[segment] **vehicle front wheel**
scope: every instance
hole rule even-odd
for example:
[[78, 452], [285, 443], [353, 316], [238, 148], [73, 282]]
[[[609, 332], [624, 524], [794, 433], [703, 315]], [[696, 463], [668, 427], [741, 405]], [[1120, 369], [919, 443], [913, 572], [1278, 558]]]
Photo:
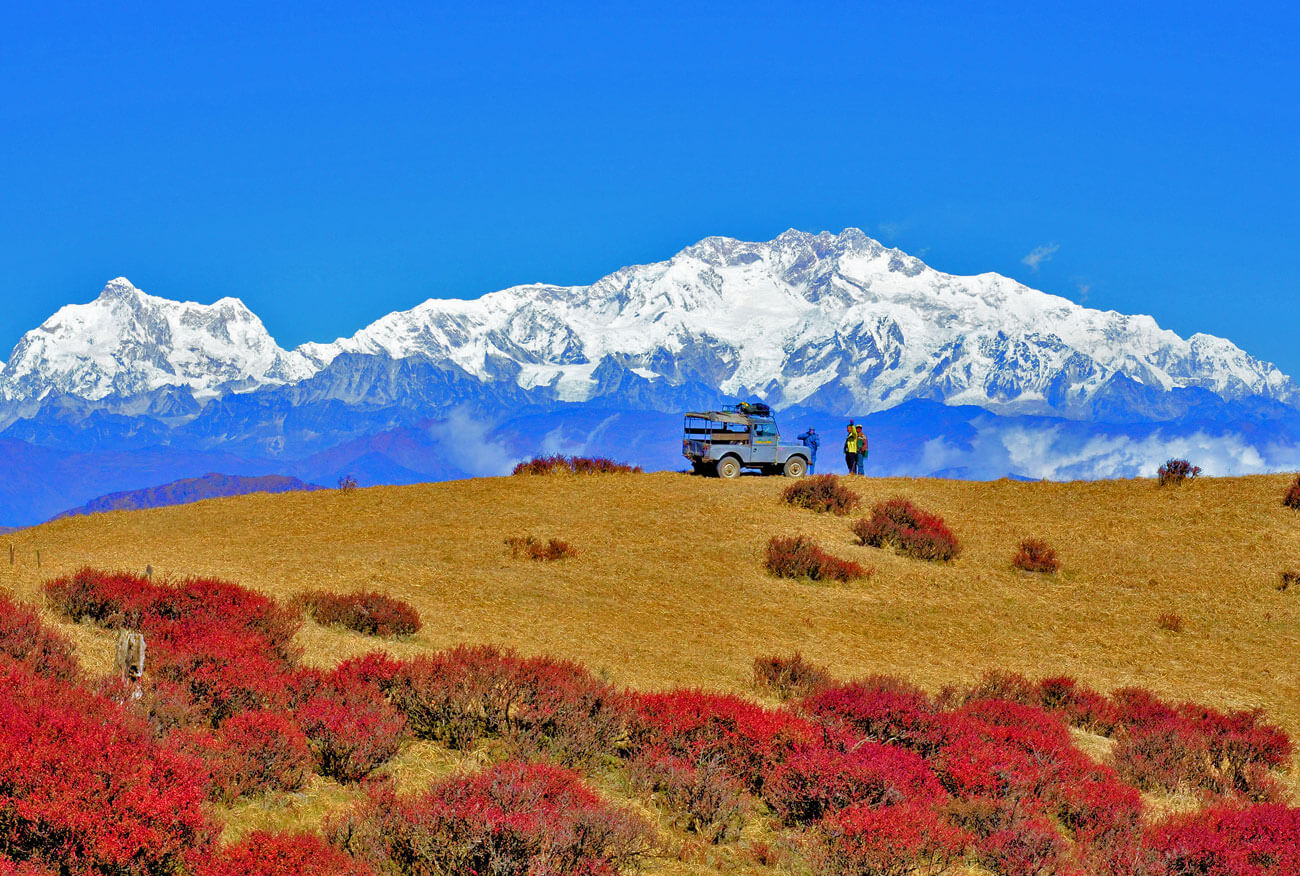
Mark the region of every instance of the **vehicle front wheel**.
[[741, 472], [741, 466], [739, 461], [736, 457], [728, 456], [718, 461], [716, 468], [716, 473], [720, 478], [729, 479], [737, 478]]
[[805, 460], [799, 456], [791, 456], [787, 460], [784, 466], [784, 476], [795, 478], [803, 477], [806, 473], [807, 468]]

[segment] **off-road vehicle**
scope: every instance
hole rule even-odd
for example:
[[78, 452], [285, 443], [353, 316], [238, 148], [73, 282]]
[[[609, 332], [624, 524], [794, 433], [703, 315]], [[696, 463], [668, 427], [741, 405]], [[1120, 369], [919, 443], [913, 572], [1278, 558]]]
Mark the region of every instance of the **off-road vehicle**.
[[799, 445], [782, 444], [776, 420], [766, 404], [742, 404], [715, 411], [685, 413], [683, 455], [690, 460], [695, 474], [716, 476], [729, 479], [737, 477], [746, 469], [755, 470], [763, 474], [783, 474], [790, 477], [803, 477], [808, 470], [809, 448]]

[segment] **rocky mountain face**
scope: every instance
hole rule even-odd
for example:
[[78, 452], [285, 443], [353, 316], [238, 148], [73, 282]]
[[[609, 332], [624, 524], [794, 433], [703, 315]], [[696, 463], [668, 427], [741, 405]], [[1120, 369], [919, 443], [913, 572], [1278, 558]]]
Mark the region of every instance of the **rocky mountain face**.
[[[850, 228], [839, 234], [787, 232], [765, 243], [710, 237], [656, 264], [625, 267], [588, 286], [521, 285], [472, 300], [429, 300], [407, 311], [389, 314], [347, 338], [283, 350], [249, 309], [233, 297], [207, 305], [156, 298], [117, 278], [92, 303], [66, 306], [22, 338], [0, 372], [0, 435], [33, 461], [50, 452], [109, 459], [114, 478], [66, 497], [51, 485], [63, 507], [130, 484], [129, 460], [154, 453], [151, 470], [174, 479], [220, 469], [245, 474], [292, 473], [326, 483], [353, 465], [379, 482], [496, 473], [514, 458], [538, 451], [601, 445], [605, 422], [653, 442], [681, 410], [755, 396], [803, 419], [874, 416], [884, 423], [903, 422], [892, 411], [925, 411], [935, 429], [947, 428], [955, 410], [964, 424], [998, 422], [999, 442], [1016, 443], [1015, 423], [1068, 438], [1074, 473], [1127, 474], [1148, 464], [1109, 450], [1106, 465], [1091, 466], [1087, 436], [1104, 426], [1107, 443], [1138, 427], [1151, 453], [1163, 452], [1151, 425], [1182, 435], [1245, 428], [1255, 450], [1236, 452], [1232, 472], [1289, 464], [1288, 444], [1262, 422], [1295, 422], [1300, 415], [1300, 389], [1291, 378], [1221, 338], [1163, 331], [1152, 318], [1092, 310], [994, 274], [950, 276]], [[953, 461], [981, 445], [969, 442], [952, 452], [912, 454], [907, 472], [1031, 473], [1059, 471], [1043, 461]], [[638, 460], [653, 466], [675, 456], [676, 433]]]

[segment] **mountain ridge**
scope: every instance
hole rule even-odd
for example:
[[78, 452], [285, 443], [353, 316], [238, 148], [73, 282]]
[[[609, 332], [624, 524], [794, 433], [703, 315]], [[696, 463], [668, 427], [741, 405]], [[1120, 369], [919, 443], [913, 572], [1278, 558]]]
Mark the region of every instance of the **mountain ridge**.
[[[1300, 408], [1300, 390], [1289, 376], [1221, 338], [1199, 332], [1184, 339], [1147, 316], [1094, 310], [990, 272], [966, 277], [942, 273], [851, 228], [837, 234], [788, 231], [765, 243], [708, 237], [662, 262], [624, 267], [586, 286], [522, 285], [468, 299], [431, 299], [380, 318], [347, 338], [285, 350], [277, 345], [255, 314], [233, 297], [202, 305], [150, 296], [119, 277], [89, 305], [68, 305], [22, 339], [0, 373], [0, 426], [32, 414], [44, 399], [63, 395], [110, 407], [170, 390], [176, 394], [170, 413], [185, 420], [214, 399], [281, 388], [328, 384], [323, 396], [361, 404], [385, 384], [363, 364], [341, 369], [335, 363], [383, 360], [428, 362], [452, 383], [479, 384], [538, 403], [587, 402], [634, 389], [650, 396], [658, 408], [673, 408], [680, 388], [695, 383], [729, 396], [760, 396], [780, 406], [798, 405], [841, 413], [880, 411], [912, 398], [977, 405], [999, 413], [1048, 415], [1087, 420], [1118, 405], [1133, 420], [1168, 419], [1154, 399], [1184, 390], [1205, 390], [1229, 403], [1251, 397]], [[463, 402], [466, 389], [443, 398]]]

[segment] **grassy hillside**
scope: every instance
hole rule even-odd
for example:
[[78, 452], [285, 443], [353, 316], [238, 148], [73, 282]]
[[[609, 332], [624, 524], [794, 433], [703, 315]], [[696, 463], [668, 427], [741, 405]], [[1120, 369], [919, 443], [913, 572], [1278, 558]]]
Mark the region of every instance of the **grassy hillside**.
[[[578, 660], [624, 684], [640, 688], [696, 686], [750, 693], [751, 660], [757, 655], [797, 650], [843, 677], [872, 673], [898, 674], [933, 689], [998, 666], [1034, 677], [1066, 673], [1104, 691], [1131, 684], [1220, 707], [1261, 707], [1296, 738], [1300, 733], [1300, 591], [1276, 589], [1282, 569], [1300, 569], [1300, 515], [1281, 507], [1287, 476], [1209, 479], [1163, 489], [1148, 480], [1070, 484], [849, 478], [866, 504], [900, 494], [945, 517], [965, 548], [956, 562], [936, 566], [853, 544], [849, 520], [789, 508], [781, 503], [782, 478], [744, 478], [734, 483], [675, 474], [503, 478], [364, 490], [243, 496], [177, 507], [60, 520], [0, 538], [0, 584], [35, 602], [41, 580], [85, 565], [225, 577], [285, 598], [307, 588], [380, 589], [415, 604], [426, 622], [420, 635], [386, 646], [401, 655], [463, 642], [492, 642]], [[761, 569], [762, 548], [772, 534], [810, 534], [832, 552], [875, 569], [869, 579], [850, 585], [816, 585], [773, 579]], [[324, 665], [375, 647], [375, 639], [308, 624], [301, 635], [308, 661]], [[566, 539], [581, 555], [553, 564], [510, 559], [502, 540], [523, 534]], [[1025, 536], [1042, 537], [1058, 549], [1064, 566], [1057, 576], [1037, 576], [1012, 569], [1009, 558]], [[112, 657], [108, 633], [64, 623], [90, 665], [106, 667]], [[1166, 612], [1182, 616], [1183, 632], [1169, 632], [1156, 622]], [[412, 761], [413, 772], [451, 768]], [[4, 545], [12, 542], [17, 562], [10, 567]]]

